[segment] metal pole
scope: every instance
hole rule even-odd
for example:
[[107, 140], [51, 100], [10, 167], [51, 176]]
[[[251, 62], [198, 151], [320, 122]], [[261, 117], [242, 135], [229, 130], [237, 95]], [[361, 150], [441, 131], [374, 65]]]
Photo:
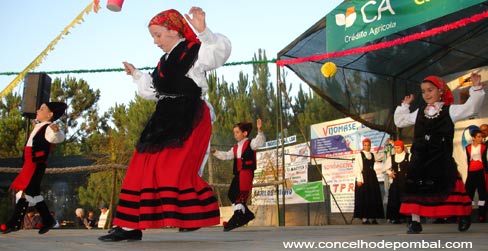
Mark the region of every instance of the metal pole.
[[[284, 181], [285, 181], [285, 174], [284, 151], [284, 137], [283, 122], [282, 103], [281, 72], [279, 66], [277, 66], [277, 91], [278, 95], [277, 102], [278, 106], [277, 113], [278, 114], [277, 119], [278, 125], [277, 129], [280, 133], [278, 134], [281, 141], [281, 155], [277, 155], [278, 171], [279, 169], [279, 156], [281, 156], [281, 161], [282, 173], [281, 178], [283, 182], [281, 188], [282, 207], [280, 218], [280, 222], [279, 226], [285, 226], [286, 203], [285, 200], [285, 189], [286, 189]], [[276, 145], [279, 147], [279, 144]]]

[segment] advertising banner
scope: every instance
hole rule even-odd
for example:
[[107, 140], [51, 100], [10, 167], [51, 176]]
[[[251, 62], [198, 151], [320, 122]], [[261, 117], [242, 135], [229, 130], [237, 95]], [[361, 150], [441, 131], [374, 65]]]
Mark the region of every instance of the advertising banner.
[[458, 11], [483, 2], [486, 0], [378, 0], [351, 0], [345, 1], [329, 13], [326, 17], [327, 22], [326, 35], [326, 46], [327, 52], [335, 52], [360, 46], [377, 39], [412, 27]]
[[[285, 165], [285, 178], [292, 186], [288, 189], [282, 190], [281, 184], [276, 194], [276, 186], [255, 187], [253, 190], [252, 203], [255, 205], [267, 205], [276, 204], [277, 197], [281, 204], [283, 195], [285, 196], [286, 204], [290, 204], [309, 203], [323, 201], [323, 197], [322, 182], [320, 182], [320, 190], [317, 184], [307, 184], [309, 158], [310, 154], [308, 145], [305, 143], [285, 147], [284, 161]], [[282, 180], [282, 169], [281, 148], [277, 150], [273, 149], [257, 152], [257, 168], [255, 172], [254, 184], [269, 183]]]
[[[315, 161], [322, 166], [322, 173], [326, 181], [330, 188], [330, 192], [334, 197], [336, 201], [331, 201], [331, 212], [339, 212], [339, 206], [342, 212], [353, 212], [354, 208], [354, 192], [355, 178], [353, 170], [356, 154], [362, 150], [362, 140], [365, 138], [370, 138], [372, 147], [371, 151], [381, 158], [389, 154], [384, 152], [389, 149], [385, 147], [386, 143], [390, 137], [388, 133], [373, 130], [350, 118], [341, 119], [317, 124], [311, 126], [311, 144], [312, 158], [316, 158], [311, 163]], [[383, 163], [375, 162], [375, 168], [379, 182], [384, 181], [383, 168]]]

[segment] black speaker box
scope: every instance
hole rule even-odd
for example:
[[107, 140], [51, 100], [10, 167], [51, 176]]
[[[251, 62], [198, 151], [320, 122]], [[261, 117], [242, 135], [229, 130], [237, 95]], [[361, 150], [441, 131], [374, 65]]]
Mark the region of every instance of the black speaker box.
[[39, 107], [43, 103], [49, 102], [50, 96], [51, 82], [51, 78], [45, 73], [28, 73], [25, 77], [24, 82], [24, 86], [22, 103], [21, 108], [22, 115], [32, 119], [36, 117], [36, 112]]

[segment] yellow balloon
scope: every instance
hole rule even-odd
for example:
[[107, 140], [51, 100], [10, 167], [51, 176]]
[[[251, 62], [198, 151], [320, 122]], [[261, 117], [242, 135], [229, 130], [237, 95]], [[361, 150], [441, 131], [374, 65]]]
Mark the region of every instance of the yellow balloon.
[[330, 62], [326, 62], [321, 68], [321, 71], [324, 76], [328, 78], [333, 77], [334, 77], [337, 72], [337, 67], [334, 63]]

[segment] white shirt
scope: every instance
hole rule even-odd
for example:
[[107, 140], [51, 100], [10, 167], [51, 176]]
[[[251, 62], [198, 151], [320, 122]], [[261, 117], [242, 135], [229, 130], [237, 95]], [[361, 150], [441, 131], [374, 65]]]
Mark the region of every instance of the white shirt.
[[[474, 88], [476, 87], [471, 87], [469, 91], [470, 96], [468, 100], [463, 104], [451, 105], [449, 109], [449, 114], [453, 123], [462, 120], [466, 119], [478, 113], [478, 112], [482, 105], [485, 93], [482, 87]], [[411, 113], [409, 109], [409, 104], [403, 103], [396, 108], [394, 115], [394, 122], [397, 127], [402, 128], [414, 125], [418, 113], [418, 109]]]
[[[63, 142], [65, 138], [65, 134], [60, 130], [58, 132], [54, 132], [52, 128], [49, 125], [46, 129], [45, 134], [45, 138], [49, 143], [53, 143], [54, 144]], [[42, 127], [47, 124], [51, 124], [51, 122], [47, 121], [46, 122], [42, 122], [35, 125], [34, 128], [31, 133], [27, 142], [26, 146], [32, 147], [34, 137], [40, 129]]]
[[102, 228], [102, 230], [105, 226], [106, 222], [109, 212], [108, 208], [105, 213], [101, 212], [99, 217], [98, 224], [98, 228]]
[[[206, 72], [217, 68], [223, 65], [229, 57], [231, 52], [231, 43], [229, 39], [223, 35], [217, 33], [213, 33], [208, 27], [202, 33], [198, 34], [198, 37], [201, 42], [201, 46], [199, 50], [197, 60], [187, 74], [187, 77], [191, 78], [202, 90], [202, 96], [205, 96], [208, 90], [208, 85], [206, 77]], [[144, 73], [138, 70], [136, 70], [133, 75], [133, 80], [137, 85], [138, 91], [138, 95], [145, 99], [157, 101], [155, 89], [152, 85], [152, 76], [148, 73]]]
[[[252, 150], [255, 150], [260, 147], [264, 144], [266, 140], [263, 132], [258, 132], [258, 133], [255, 138], [251, 141], [250, 146]], [[234, 154], [233, 147], [228, 151], [227, 152], [221, 151], [216, 151], [216, 152], [212, 154], [217, 158], [223, 160], [227, 160], [234, 159]], [[237, 152], [237, 158], [241, 158], [242, 148], [243, 146], [246, 141], [250, 139], [246, 138], [243, 139], [236, 144], [238, 145]]]
[[[481, 146], [480, 144], [476, 146], [472, 145], [471, 146], [471, 156], [470, 156], [472, 161], [482, 161], [481, 156]], [[469, 166], [469, 163], [468, 164]]]

